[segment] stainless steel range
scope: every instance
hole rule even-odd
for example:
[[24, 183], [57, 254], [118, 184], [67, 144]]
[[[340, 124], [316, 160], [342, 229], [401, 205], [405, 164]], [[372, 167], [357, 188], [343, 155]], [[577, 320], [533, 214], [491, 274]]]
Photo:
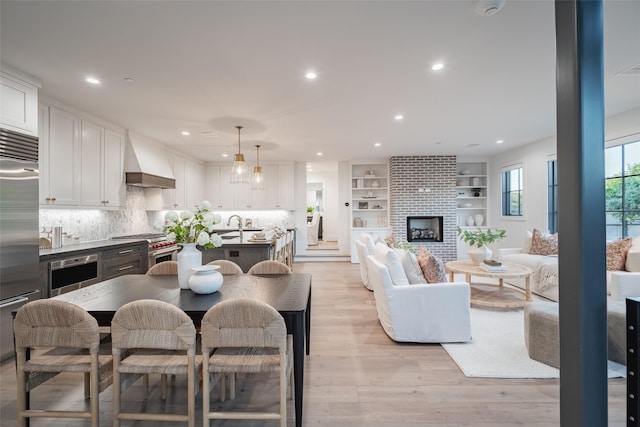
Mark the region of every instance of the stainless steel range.
[[129, 235], [112, 237], [112, 239], [132, 239], [147, 240], [148, 244], [149, 268], [158, 263], [171, 260], [176, 260], [179, 249], [178, 242], [167, 240], [165, 233], [143, 233], [145, 234]]

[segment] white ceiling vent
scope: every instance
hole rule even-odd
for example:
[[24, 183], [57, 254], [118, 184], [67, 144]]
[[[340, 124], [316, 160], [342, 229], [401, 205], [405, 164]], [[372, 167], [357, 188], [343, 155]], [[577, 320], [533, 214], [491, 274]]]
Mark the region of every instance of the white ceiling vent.
[[625, 76], [640, 76], [640, 63], [637, 63], [618, 72], [616, 75]]

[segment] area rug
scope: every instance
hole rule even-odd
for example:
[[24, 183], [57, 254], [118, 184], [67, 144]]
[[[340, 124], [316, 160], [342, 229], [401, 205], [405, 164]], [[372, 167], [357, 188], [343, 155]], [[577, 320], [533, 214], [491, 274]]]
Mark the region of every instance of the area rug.
[[[508, 310], [504, 311], [487, 309], [471, 308], [471, 319], [472, 341], [468, 343], [441, 344], [460, 368], [466, 377], [515, 378], [559, 378], [559, 370], [548, 365], [536, 361], [529, 358], [524, 340], [524, 319], [522, 310]], [[609, 360], [608, 365], [609, 378], [626, 377], [626, 368], [622, 365]]]

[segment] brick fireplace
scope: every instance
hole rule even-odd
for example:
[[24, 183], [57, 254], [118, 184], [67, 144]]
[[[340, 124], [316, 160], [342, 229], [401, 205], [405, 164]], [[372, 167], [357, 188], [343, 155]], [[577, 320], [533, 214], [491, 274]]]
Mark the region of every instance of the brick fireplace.
[[[389, 159], [390, 195], [390, 223], [394, 237], [398, 240], [405, 240], [415, 247], [423, 246], [446, 261], [457, 259], [456, 210], [456, 156], [394, 156]], [[439, 218], [440, 240], [428, 237], [432, 234], [426, 231], [421, 235], [427, 237], [409, 240], [408, 218], [418, 218], [435, 217]], [[434, 228], [431, 222], [427, 225], [421, 226], [417, 224], [416, 228]]]

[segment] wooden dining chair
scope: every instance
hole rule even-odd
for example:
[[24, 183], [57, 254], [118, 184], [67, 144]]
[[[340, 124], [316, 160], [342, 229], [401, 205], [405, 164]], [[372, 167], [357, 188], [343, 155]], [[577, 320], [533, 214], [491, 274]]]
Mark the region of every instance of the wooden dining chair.
[[[207, 427], [212, 419], [256, 419], [279, 420], [281, 427], [286, 426], [286, 415], [287, 389], [292, 387], [292, 372], [293, 362], [292, 339], [287, 334], [284, 318], [270, 305], [254, 299], [230, 299], [214, 305], [203, 317], [201, 329], [203, 364], [203, 425]], [[259, 372], [279, 373], [279, 412], [223, 412], [210, 410], [210, 374], [258, 373]], [[235, 390], [232, 385], [230, 394], [233, 399]]]
[[[145, 299], [128, 303], [117, 310], [112, 321], [113, 381], [113, 426], [118, 427], [121, 420], [138, 420], [179, 421], [186, 422], [191, 427], [195, 426], [195, 396], [197, 392], [197, 375], [202, 365], [200, 357], [196, 357], [196, 331], [192, 320], [186, 313], [173, 305], [162, 301]], [[160, 374], [163, 383], [167, 375], [187, 375], [187, 413], [149, 413], [144, 406], [140, 412], [122, 412], [121, 407], [121, 397], [123, 386], [123, 376], [129, 374], [147, 375], [152, 374]], [[161, 398], [165, 399], [166, 383], [161, 384]]]
[[292, 274], [292, 270], [285, 264], [279, 261], [271, 260], [265, 260], [259, 262], [255, 264], [249, 269], [248, 274], [262, 274], [266, 275], [271, 274]]
[[148, 275], [178, 275], [178, 261], [164, 261], [159, 263], [152, 266], [146, 273]]
[[239, 265], [232, 261], [226, 260], [215, 260], [208, 263], [207, 265], [217, 265], [221, 267], [217, 271], [224, 275], [228, 275], [243, 274], [243, 270]]
[[[99, 355], [100, 343], [100, 334], [96, 319], [83, 309], [72, 303], [50, 299], [41, 299], [27, 304], [20, 308], [15, 317], [14, 327], [16, 354], [17, 388], [17, 415], [19, 427], [26, 427], [28, 418], [82, 418], [89, 419], [92, 427], [99, 427], [99, 393], [111, 385], [112, 375], [112, 355]], [[78, 372], [84, 374], [85, 390], [85, 398], [90, 398], [89, 409], [82, 411], [42, 410], [31, 408], [28, 401], [29, 392], [38, 386], [62, 372]], [[65, 407], [70, 403], [65, 401]]]

